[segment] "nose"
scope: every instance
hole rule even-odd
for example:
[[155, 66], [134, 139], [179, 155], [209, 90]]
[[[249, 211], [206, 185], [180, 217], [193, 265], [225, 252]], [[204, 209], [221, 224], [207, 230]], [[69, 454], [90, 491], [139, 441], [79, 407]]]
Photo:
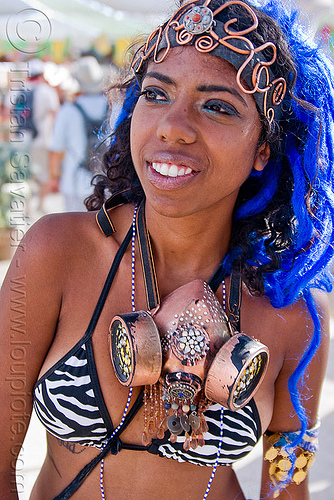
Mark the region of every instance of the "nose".
[[194, 143], [197, 139], [198, 134], [195, 125], [194, 117], [192, 117], [191, 112], [185, 105], [178, 105], [174, 103], [165, 111], [157, 127], [157, 136], [165, 142], [185, 144], [189, 144]]

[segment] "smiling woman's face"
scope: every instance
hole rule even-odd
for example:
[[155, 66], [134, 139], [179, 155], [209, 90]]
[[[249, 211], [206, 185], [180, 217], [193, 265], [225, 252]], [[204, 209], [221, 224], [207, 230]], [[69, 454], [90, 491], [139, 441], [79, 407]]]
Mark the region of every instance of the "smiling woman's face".
[[142, 84], [142, 93], [134, 110], [131, 125], [131, 149], [133, 162], [146, 195], [147, 203], [153, 205], [157, 211], [173, 217], [185, 216], [215, 207], [220, 204], [223, 209], [232, 213], [239, 189], [250, 173], [253, 167], [258, 170], [263, 169], [268, 159], [270, 148], [266, 145], [258, 146], [261, 127], [260, 118], [253, 97], [241, 91], [236, 82], [236, 71], [231, 64], [218, 57], [197, 52], [193, 47], [172, 48], [166, 60], [158, 64], [150, 62]]

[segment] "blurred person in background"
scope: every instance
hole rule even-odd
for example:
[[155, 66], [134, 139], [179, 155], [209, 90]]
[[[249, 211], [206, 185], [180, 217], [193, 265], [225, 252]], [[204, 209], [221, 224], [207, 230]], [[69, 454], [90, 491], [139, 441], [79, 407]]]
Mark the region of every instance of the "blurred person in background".
[[36, 130], [34, 134], [27, 130], [27, 137], [31, 158], [31, 172], [32, 178], [38, 183], [39, 196], [38, 209], [44, 212], [43, 203], [49, 178], [48, 173], [48, 157], [50, 144], [55, 116], [59, 106], [59, 98], [56, 89], [49, 85], [44, 76], [44, 63], [38, 59], [33, 59], [28, 62], [29, 78], [28, 76], [28, 91], [33, 91], [32, 105], [33, 113], [33, 120]]
[[93, 171], [91, 167], [89, 155], [92, 153], [89, 142], [98, 142], [97, 134], [106, 117], [107, 111], [107, 100], [103, 92], [104, 73], [96, 58], [92, 56], [84, 56], [73, 64], [72, 75], [78, 82], [80, 90], [73, 102], [64, 102], [56, 116], [49, 157], [50, 180], [48, 188], [50, 192], [60, 191], [64, 197], [66, 211], [85, 211], [84, 199], [92, 193], [93, 189], [91, 182]]

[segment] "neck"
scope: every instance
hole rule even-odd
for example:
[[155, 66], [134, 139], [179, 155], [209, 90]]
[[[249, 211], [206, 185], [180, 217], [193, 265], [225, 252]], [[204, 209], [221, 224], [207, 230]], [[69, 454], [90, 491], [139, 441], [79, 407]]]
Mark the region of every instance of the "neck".
[[162, 296], [179, 286], [197, 278], [208, 280], [228, 250], [230, 240], [232, 220], [232, 214], [223, 213], [220, 207], [214, 207], [207, 211], [177, 218], [168, 217], [156, 212], [146, 203], [146, 222], [148, 231], [150, 235], [160, 292]]

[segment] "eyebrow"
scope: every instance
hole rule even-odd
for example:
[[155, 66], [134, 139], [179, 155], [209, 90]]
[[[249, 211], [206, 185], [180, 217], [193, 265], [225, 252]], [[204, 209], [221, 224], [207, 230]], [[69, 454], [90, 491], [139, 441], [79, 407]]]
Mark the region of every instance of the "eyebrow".
[[232, 87], [228, 87], [220, 85], [211, 84], [209, 85], [202, 85], [198, 87], [198, 91], [203, 92], [227, 92], [233, 95], [239, 99], [246, 107], [248, 107], [247, 103], [242, 96], [237, 90]]
[[[244, 106], [248, 108], [247, 102], [245, 100], [242, 96], [237, 90], [232, 87], [214, 84], [209, 84], [207, 85], [201, 85], [196, 89], [200, 92], [206, 93], [215, 92], [227, 92], [239, 99], [239, 100]], [[174, 80], [168, 76], [157, 72], [147, 72], [144, 78], [151, 77], [169, 85], [176, 86], [176, 84]]]
[[143, 78], [150, 77], [154, 78], [164, 83], [171, 85], [176, 86], [176, 85], [175, 81], [166, 75], [156, 72], [147, 72]]

